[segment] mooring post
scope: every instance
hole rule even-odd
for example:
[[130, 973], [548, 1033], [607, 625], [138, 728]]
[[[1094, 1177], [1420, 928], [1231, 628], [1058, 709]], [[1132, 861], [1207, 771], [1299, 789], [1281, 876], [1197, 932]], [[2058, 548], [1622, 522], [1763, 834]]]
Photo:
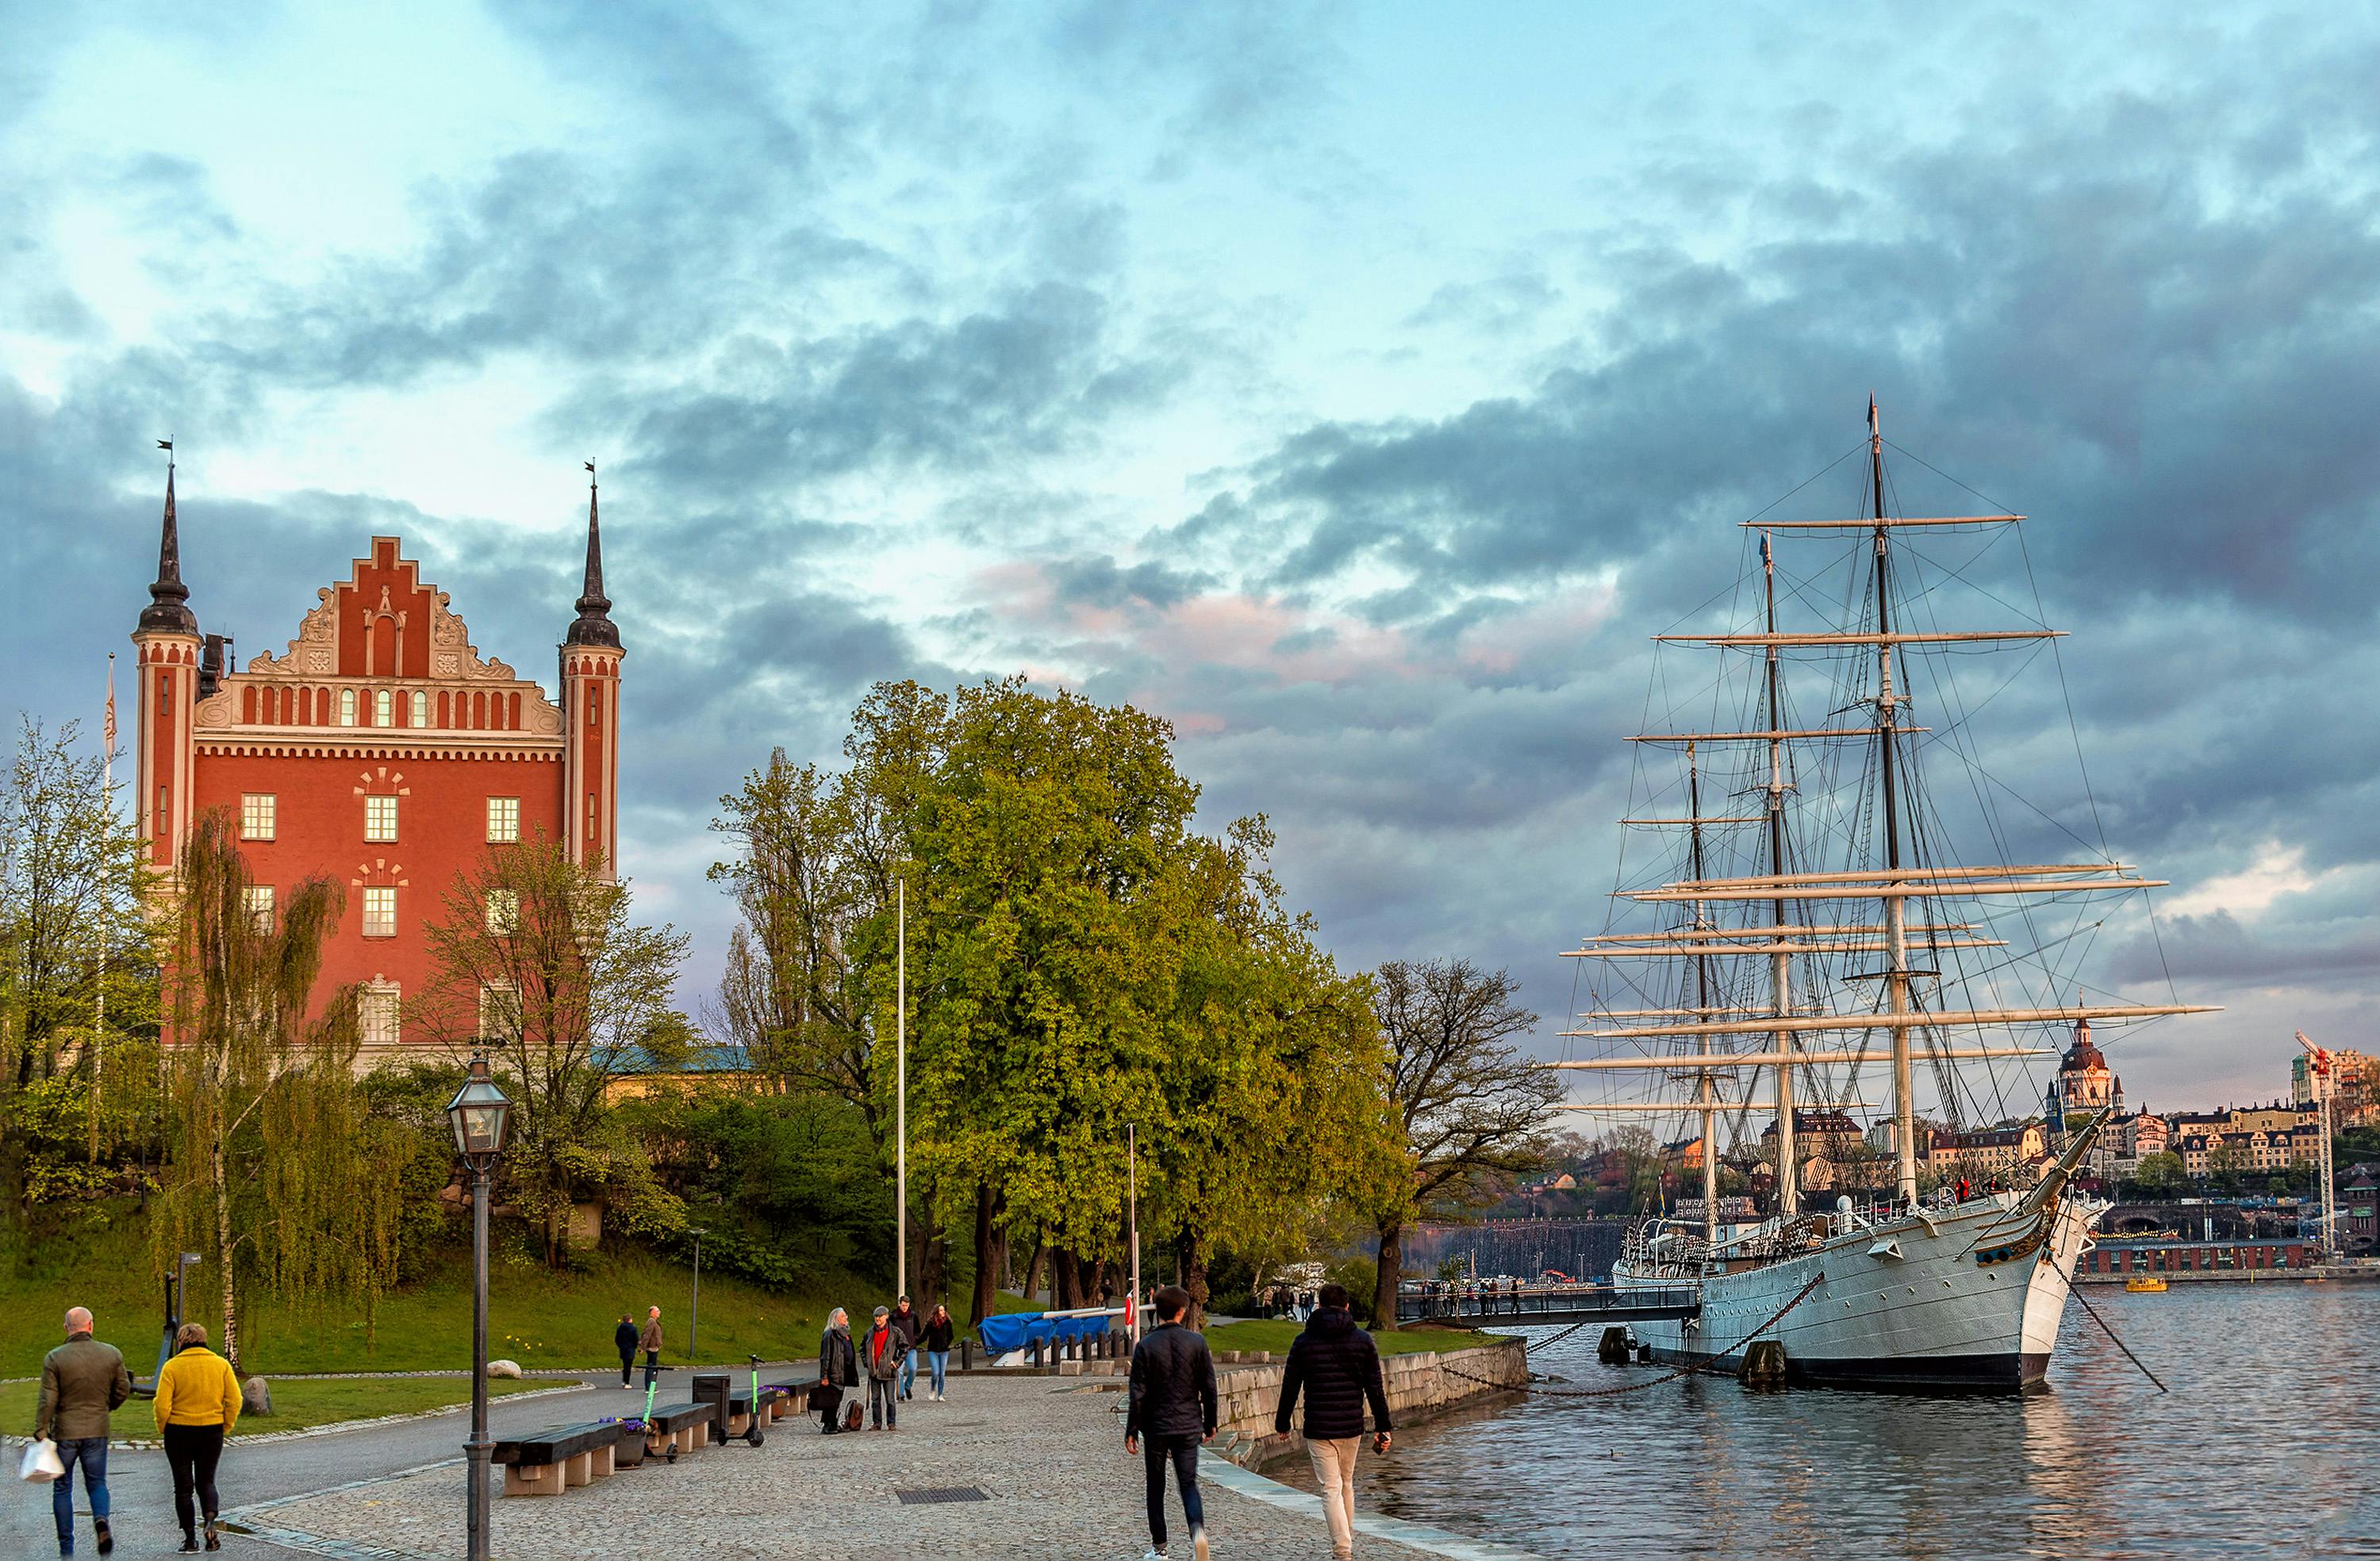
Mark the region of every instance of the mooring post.
[[1617, 1325], [1605, 1327], [1597, 1347], [1597, 1358], [1600, 1362], [1608, 1364], [1623, 1364], [1628, 1362], [1632, 1354], [1628, 1330], [1625, 1325]]
[[1746, 1348], [1738, 1378], [1747, 1387], [1765, 1390], [1782, 1387], [1786, 1380], [1787, 1366], [1785, 1351], [1780, 1340], [1757, 1340]]

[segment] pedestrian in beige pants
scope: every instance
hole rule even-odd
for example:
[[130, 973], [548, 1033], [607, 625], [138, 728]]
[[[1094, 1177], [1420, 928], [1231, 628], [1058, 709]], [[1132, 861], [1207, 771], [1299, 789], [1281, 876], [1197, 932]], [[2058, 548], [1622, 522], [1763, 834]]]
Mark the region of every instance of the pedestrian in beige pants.
[[1354, 1324], [1345, 1288], [1333, 1284], [1322, 1287], [1317, 1310], [1289, 1352], [1274, 1428], [1284, 1440], [1290, 1434], [1293, 1407], [1302, 1390], [1305, 1398], [1305, 1434], [1335, 1555], [1341, 1561], [1353, 1556], [1355, 1467], [1367, 1401], [1373, 1414], [1375, 1452], [1388, 1451], [1392, 1430], [1378, 1349], [1370, 1337]]

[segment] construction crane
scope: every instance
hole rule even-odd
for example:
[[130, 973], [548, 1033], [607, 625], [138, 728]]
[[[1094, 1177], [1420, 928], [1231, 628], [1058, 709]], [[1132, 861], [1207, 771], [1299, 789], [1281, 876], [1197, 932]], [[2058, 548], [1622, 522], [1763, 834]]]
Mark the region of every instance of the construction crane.
[[2320, 1236], [2325, 1262], [2336, 1255], [2337, 1210], [2333, 1166], [2331, 1106], [2333, 1060], [2329, 1051], [2313, 1044], [2302, 1030], [2295, 1031], [2296, 1039], [2307, 1053], [2310, 1082], [2318, 1105], [2320, 1134], [2318, 1161], [2322, 1208]]

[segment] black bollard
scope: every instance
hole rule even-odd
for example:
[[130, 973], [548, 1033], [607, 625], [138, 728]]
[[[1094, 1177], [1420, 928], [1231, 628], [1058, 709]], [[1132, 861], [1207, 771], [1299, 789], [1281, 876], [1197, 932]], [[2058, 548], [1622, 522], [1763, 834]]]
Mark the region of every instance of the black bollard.
[[1030, 1340], [1030, 1365], [1037, 1370], [1042, 1366], [1042, 1342], [1038, 1337]]
[[971, 1353], [973, 1340], [963, 1338], [960, 1342], [961, 1364], [961, 1372], [965, 1373], [971, 1371]]

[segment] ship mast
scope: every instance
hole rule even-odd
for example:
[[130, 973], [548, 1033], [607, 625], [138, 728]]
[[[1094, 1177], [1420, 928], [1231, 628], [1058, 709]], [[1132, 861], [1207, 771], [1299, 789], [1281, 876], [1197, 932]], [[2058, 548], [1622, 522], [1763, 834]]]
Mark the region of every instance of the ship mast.
[[[1778, 634], [1773, 551], [1769, 535], [1764, 530], [1761, 540], [1767, 634], [1773, 639], [1766, 647], [1766, 697], [1770, 766], [1767, 816], [1771, 873], [1781, 881], [1784, 872], [1784, 727], [1781, 720], [1779, 647], [1773, 638]], [[1776, 1068], [1776, 1096], [1779, 1143], [1777, 1209], [1780, 1219], [1790, 1219], [1799, 1210], [1792, 1066], [1786, 1061]], [[1790, 954], [1785, 951], [1787, 940], [1781, 937], [1771, 954], [1772, 1011], [1780, 1020], [1790, 1013]], [[1773, 1036], [1773, 1049], [1782, 1057], [1789, 1056], [1794, 1046], [1792, 1035], [1780, 1028]], [[1780, 898], [1773, 902], [1773, 926], [1788, 926], [1786, 902]]]
[[[1716, 1079], [1706, 1065], [1697, 1077], [1697, 1095], [1702, 1140], [1700, 1148], [1706, 1262], [1716, 1244], [1718, 1188], [1715, 1135]], [[1699, 882], [1705, 876], [1698, 772], [1694, 745], [1689, 743], [1686, 751], [1689, 770], [1690, 863], [1693, 878]], [[1697, 1014], [1704, 1018], [1712, 1014], [1707, 955], [1698, 955], [1694, 961]], [[1698, 940], [1712, 929], [1700, 901], [1694, 904], [1693, 926]], [[1698, 1037], [1697, 1055], [1707, 1059], [1713, 1049], [1713, 1037], [1706, 1034]]]
[[[1897, 793], [1895, 730], [1898, 706], [1892, 681], [1893, 643], [1888, 585], [1888, 538], [1882, 473], [1880, 419], [1873, 395], [1868, 410], [1874, 528], [1874, 569], [1877, 620], [1878, 695], [1876, 699], [1887, 889], [1901, 887], [1905, 880], [1896, 875], [1902, 865]], [[1890, 1028], [1899, 1203], [1905, 1208], [1916, 1204], [1917, 1191], [1911, 1024], [1896, 1022]], [[1888, 893], [1884, 900], [1888, 1011], [1897, 1018], [1910, 1012], [1905, 897]]]

